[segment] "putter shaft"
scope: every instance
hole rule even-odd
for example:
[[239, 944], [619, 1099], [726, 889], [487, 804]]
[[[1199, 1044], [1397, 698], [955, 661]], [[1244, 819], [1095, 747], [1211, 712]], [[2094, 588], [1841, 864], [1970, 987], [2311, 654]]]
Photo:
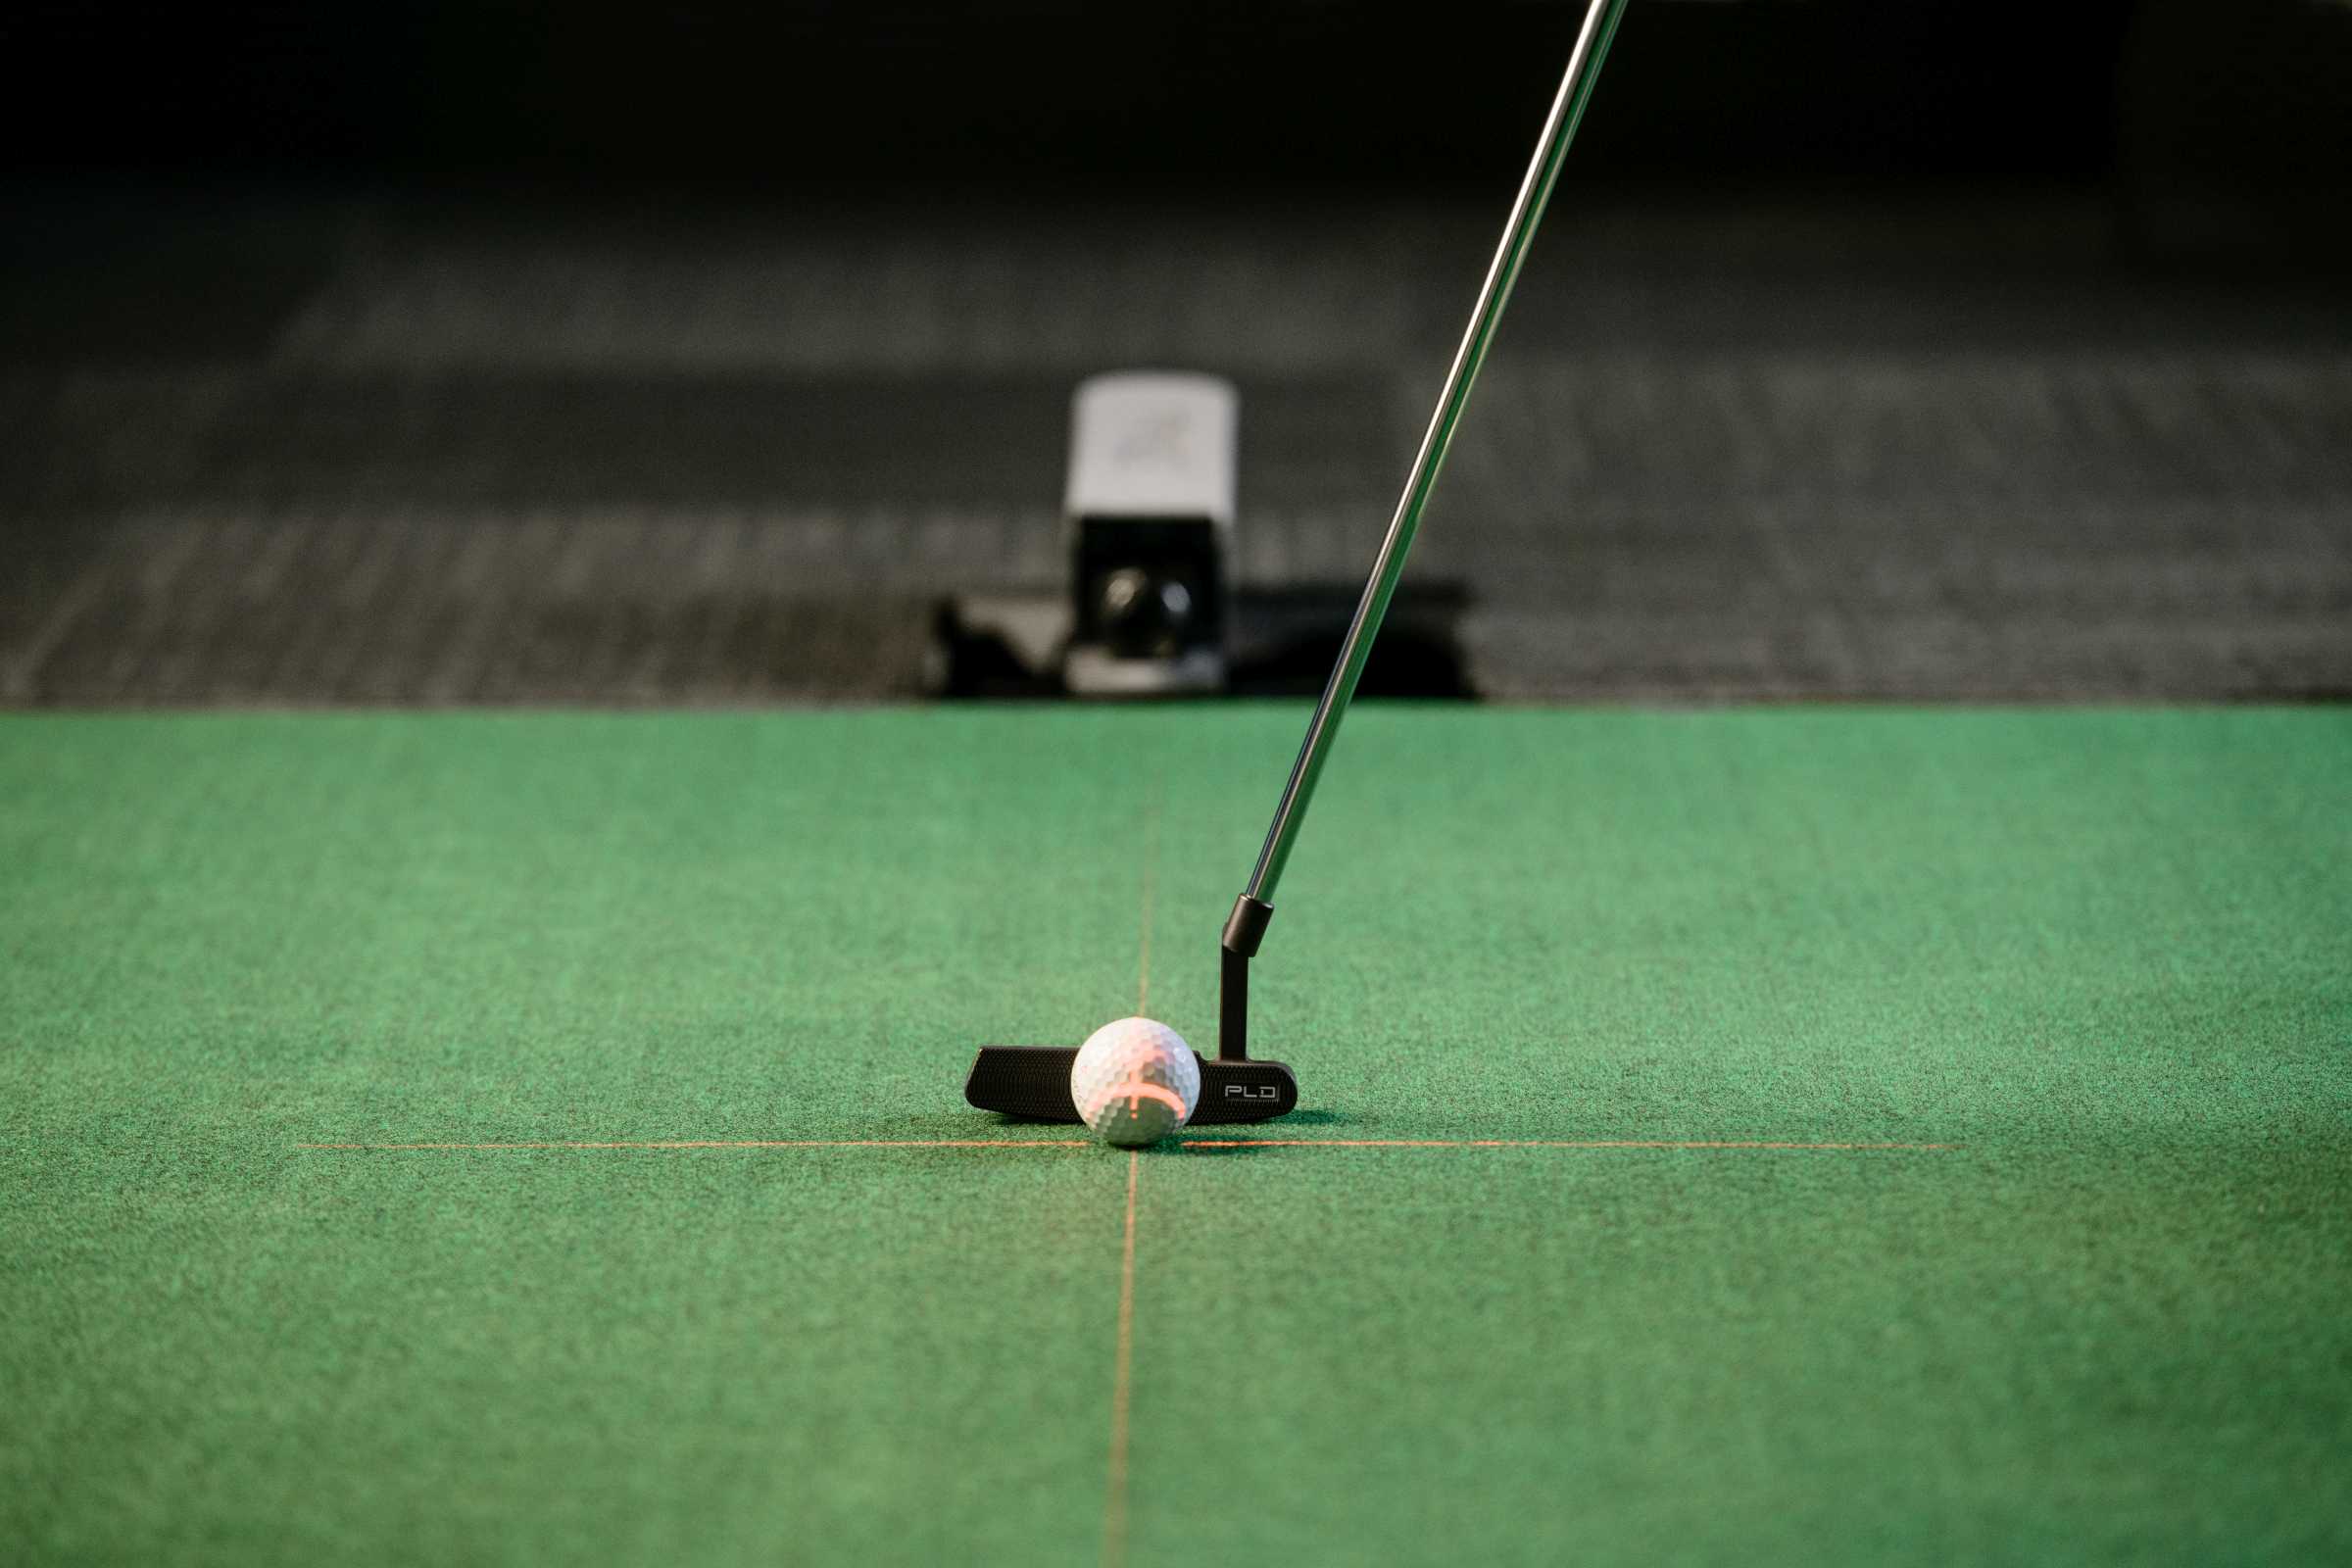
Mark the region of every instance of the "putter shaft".
[[1583, 27], [1378, 557], [1279, 803], [1245, 896], [1267, 906], [1289, 859], [1308, 805], [1403, 568], [1423, 512], [1522, 266], [1626, 5], [1626, 0], [1592, 0]]

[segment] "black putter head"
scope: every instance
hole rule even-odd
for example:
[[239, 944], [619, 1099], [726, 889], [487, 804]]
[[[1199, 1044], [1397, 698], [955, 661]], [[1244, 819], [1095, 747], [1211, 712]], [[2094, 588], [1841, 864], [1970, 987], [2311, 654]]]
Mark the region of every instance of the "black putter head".
[[[1217, 1057], [1200, 1057], [1200, 1095], [1189, 1126], [1258, 1122], [1282, 1116], [1297, 1107], [1298, 1090], [1294, 1074], [1284, 1062], [1250, 1059], [1247, 1054], [1248, 968], [1272, 912], [1269, 906], [1244, 895], [1228, 922], [1221, 954], [1220, 1039]], [[965, 1099], [976, 1107], [1027, 1119], [1075, 1123], [1080, 1119], [1070, 1094], [1070, 1077], [1078, 1048], [982, 1046], [965, 1082]]]
[[[1070, 1093], [1070, 1075], [1077, 1048], [986, 1046], [979, 1049], [964, 1086], [965, 1099], [974, 1106], [1031, 1120], [1074, 1123], [1080, 1120]], [[1200, 1056], [1197, 1052], [1201, 1085], [1199, 1102], [1188, 1124], [1196, 1126], [1262, 1121], [1283, 1115], [1297, 1105], [1297, 1086], [1291, 1070], [1283, 1062]]]

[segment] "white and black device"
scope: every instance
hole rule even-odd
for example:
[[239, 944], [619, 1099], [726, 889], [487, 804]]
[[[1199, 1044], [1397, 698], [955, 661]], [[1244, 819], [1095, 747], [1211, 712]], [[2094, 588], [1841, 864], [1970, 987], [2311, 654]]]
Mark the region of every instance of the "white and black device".
[[1156, 695], [1217, 691], [1226, 683], [1232, 605], [1229, 579], [1237, 497], [1238, 393], [1229, 381], [1209, 374], [1124, 370], [1093, 376], [1075, 392], [1064, 515], [1071, 564], [1072, 622], [1062, 672], [1069, 691], [1085, 695]]

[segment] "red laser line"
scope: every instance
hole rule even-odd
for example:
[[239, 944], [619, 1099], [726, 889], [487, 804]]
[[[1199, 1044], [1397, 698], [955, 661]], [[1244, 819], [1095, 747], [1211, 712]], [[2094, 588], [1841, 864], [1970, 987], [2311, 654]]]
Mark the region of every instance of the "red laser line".
[[[1940, 1154], [1960, 1149], [1958, 1143], [1736, 1143], [1732, 1140], [1664, 1140], [1656, 1138], [1181, 1138], [1175, 1146], [1184, 1150], [1732, 1150], [1805, 1152], [1913, 1152], [1917, 1154]], [[372, 1152], [376, 1154], [426, 1154], [430, 1152], [523, 1152], [527, 1150], [1086, 1150], [1095, 1144], [1087, 1138], [680, 1138], [673, 1140], [549, 1141], [545, 1143], [296, 1143], [294, 1149], [329, 1152]]]
[[[550, 1152], [745, 1150], [1083, 1150], [1094, 1146], [1089, 1138], [1071, 1137], [1058, 1139], [1004, 1140], [763, 1140], [434, 1142], [398, 1143], [302, 1142], [293, 1147], [312, 1152]], [[1187, 1150], [1231, 1150], [1248, 1148], [1414, 1150], [1547, 1149], [1572, 1151], [1953, 1152], [1962, 1147], [1951, 1144], [1767, 1141], [1526, 1140], [1362, 1140], [1301, 1139], [1181, 1139], [1177, 1147]]]
[[1610, 1140], [1604, 1141], [1256, 1139], [1216, 1140], [1191, 1139], [1182, 1141], [1181, 1147], [1188, 1150], [1219, 1150], [1252, 1148], [1427, 1149], [1523, 1149], [1589, 1150], [1855, 1152], [1949, 1152], [1959, 1147], [1947, 1144], [1728, 1141], [1655, 1141]]
[[1129, 1416], [1130, 1407], [1138, 1181], [1140, 1174], [1140, 1153], [1131, 1152], [1127, 1186], [1108, 1457], [1102, 1560], [1106, 1568], [1118, 1568], [1124, 1562], [1126, 1539]]
[[920, 1150], [925, 1149], [1082, 1149], [1090, 1147], [1090, 1140], [1075, 1137], [1050, 1140], [808, 1140], [786, 1141], [606, 1141], [361, 1143], [301, 1143], [295, 1147], [309, 1151], [398, 1152], [784, 1150], [858, 1149]]
[[1138, 999], [1136, 1012], [1139, 1017], [1149, 1015], [1152, 925], [1159, 829], [1159, 786], [1155, 780], [1153, 791], [1146, 806], [1146, 838], [1141, 894]]

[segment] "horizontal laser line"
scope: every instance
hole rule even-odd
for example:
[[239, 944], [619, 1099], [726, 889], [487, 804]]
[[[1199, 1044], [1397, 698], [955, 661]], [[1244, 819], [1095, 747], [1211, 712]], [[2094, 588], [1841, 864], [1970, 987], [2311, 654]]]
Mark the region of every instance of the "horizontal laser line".
[[622, 1151], [884, 1149], [895, 1150], [950, 1149], [1082, 1149], [1090, 1146], [1090, 1140], [1073, 1138], [1054, 1140], [952, 1140], [628, 1141], [452, 1142], [387, 1143], [300, 1143], [296, 1148], [311, 1151], [380, 1152]]
[[1489, 1150], [1494, 1149], [1706, 1151], [1864, 1152], [1948, 1152], [1959, 1147], [1947, 1144], [1734, 1141], [1653, 1141], [1632, 1140], [1561, 1141], [1531, 1140], [1358, 1140], [1319, 1139], [1237, 1139], [1233, 1140], [1184, 1140], [1181, 1147], [1190, 1150], [1224, 1150], [1253, 1148], [1280, 1148]]
[[[430, 1142], [400, 1143], [308, 1142], [295, 1145], [300, 1150], [323, 1152], [556, 1152], [742, 1150], [1079, 1150], [1094, 1147], [1091, 1138], [1030, 1140], [760, 1140]], [[1257, 1139], [1182, 1139], [1176, 1147], [1190, 1151], [1222, 1151], [1246, 1149], [1665, 1151], [1776, 1152], [1951, 1152], [1961, 1147], [1949, 1144], [1765, 1141], [1545, 1140], [1376, 1140], [1261, 1138]]]

